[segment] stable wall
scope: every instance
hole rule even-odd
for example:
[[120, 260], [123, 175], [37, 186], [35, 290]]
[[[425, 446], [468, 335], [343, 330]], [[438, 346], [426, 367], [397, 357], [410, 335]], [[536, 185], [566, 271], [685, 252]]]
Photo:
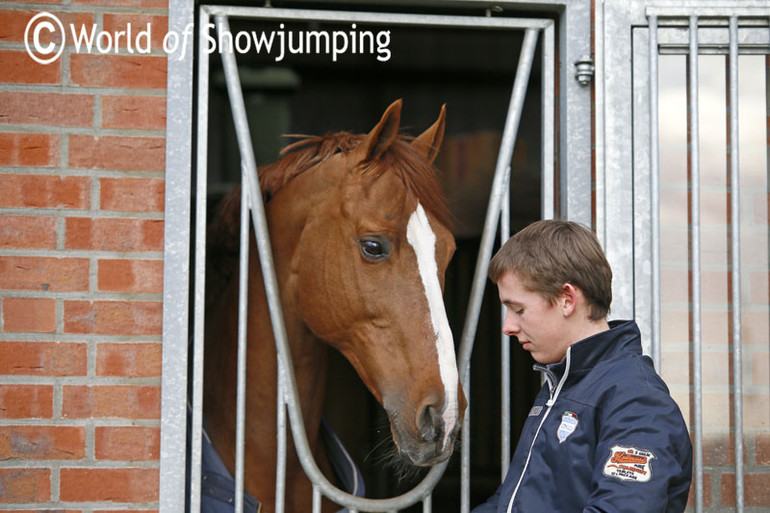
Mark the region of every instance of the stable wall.
[[74, 0], [37, 3], [5, 2], [0, 5], [0, 510], [65, 508], [72, 511], [156, 510], [158, 506], [164, 184], [166, 55], [154, 49], [151, 55], [77, 55], [69, 45], [59, 60], [44, 66], [28, 57], [22, 40], [27, 22], [40, 11], [50, 11], [65, 23], [94, 23], [111, 31], [151, 23], [154, 33], [166, 33], [166, 0], [100, 1]]

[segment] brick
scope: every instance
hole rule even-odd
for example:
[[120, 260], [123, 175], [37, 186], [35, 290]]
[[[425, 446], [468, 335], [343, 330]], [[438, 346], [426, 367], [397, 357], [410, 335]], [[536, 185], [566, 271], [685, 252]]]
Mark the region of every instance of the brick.
[[770, 332], [770, 322], [767, 309], [763, 311], [748, 311], [744, 309], [741, 313], [742, 335], [744, 345], [754, 345], [762, 347], [767, 347], [768, 339], [768, 332]]
[[19, 332], [50, 333], [56, 330], [56, 309], [55, 300], [50, 298], [15, 298], [7, 297], [2, 299], [3, 332]]
[[[41, 10], [4, 10], [2, 15], [4, 24], [0, 27], [0, 41], [17, 42], [23, 42], [26, 29], [29, 22]], [[83, 24], [92, 25], [94, 20], [93, 14], [82, 12], [78, 13], [74, 12], [65, 12], [50, 10], [48, 11], [58, 18], [64, 26], [67, 32], [68, 40], [70, 35], [69, 28], [70, 24], [75, 24], [76, 28]], [[41, 32], [41, 43], [46, 45], [50, 41], [54, 41], [54, 38], [45, 39], [47, 31]], [[54, 42], [59, 43], [61, 39], [56, 37]], [[45, 3], [54, 3], [52, 2], [42, 2]]]
[[69, 140], [69, 164], [72, 168], [149, 171], [160, 172], [165, 170], [165, 138], [108, 136], [96, 137], [84, 135], [70, 135]]
[[[49, 167], [56, 166], [59, 162], [59, 135], [36, 133], [0, 133], [0, 166], [26, 166]], [[0, 63], [0, 69], [2, 69], [2, 63]]]
[[139, 461], [158, 460], [160, 453], [160, 429], [153, 427], [95, 427], [95, 458], [101, 460], [128, 461]]
[[0, 123], [11, 124], [21, 124], [45, 126], [62, 126], [89, 127], [93, 125], [94, 97], [89, 95], [30, 92], [12, 92], [0, 92]]
[[770, 301], [769, 281], [770, 277], [767, 271], [761, 271], [759, 272], [753, 272], [749, 274], [750, 282], [749, 286], [750, 290], [750, 302], [758, 304], [768, 304]]
[[[703, 436], [703, 457], [704, 465], [713, 467], [724, 466], [733, 466], [735, 461], [735, 438], [733, 433], [724, 433], [718, 434], [714, 433]], [[744, 439], [744, 446], [743, 448], [744, 454], [748, 454], [748, 447]]]
[[766, 353], [753, 353], [750, 358], [751, 366], [751, 385], [760, 386], [766, 389], [770, 388], [770, 354]]
[[49, 385], [0, 385], [0, 419], [52, 418], [53, 396], [53, 387]]
[[0, 468], [0, 492], [0, 503], [23, 503], [46, 502], [51, 499], [50, 474], [50, 469], [32, 468]]
[[153, 502], [158, 500], [158, 483], [159, 473], [157, 469], [131, 468], [98, 469], [82, 468], [62, 468], [60, 476], [60, 500], [67, 502]]
[[0, 77], [0, 83], [33, 84], [59, 84], [61, 80], [61, 68], [60, 59], [54, 62], [46, 65], [39, 64], [30, 57], [25, 50], [0, 50], [0, 69], [4, 70]]
[[98, 260], [98, 291], [138, 293], [163, 293], [163, 262], [158, 260]]
[[[168, 30], [168, 17], [161, 15], [137, 14], [123, 14], [105, 13], [103, 17], [103, 24], [104, 30], [114, 34], [120, 31], [128, 33], [128, 24], [131, 24], [131, 45], [133, 50], [138, 53], [136, 42], [137, 36], [140, 32], [147, 31], [149, 24], [150, 40], [150, 48], [154, 50], [163, 50], [163, 40]], [[119, 42], [121, 48], [127, 48], [127, 36], [122, 36]], [[146, 36], [139, 40], [142, 48], [146, 48]]]
[[156, 377], [161, 375], [161, 345], [157, 343], [101, 343], [97, 345], [96, 372], [98, 376], [143, 377]]
[[753, 430], [763, 432], [770, 432], [770, 396], [766, 389], [755, 393], [750, 393], [744, 392], [743, 406], [744, 410], [744, 428], [748, 431]]
[[72, 300], [64, 302], [64, 333], [87, 333], [111, 335], [160, 335], [162, 328], [162, 302], [124, 301], [97, 301], [93, 302]]
[[135, 219], [120, 219], [106, 218], [102, 219], [80, 218], [67, 218], [65, 223], [66, 229], [66, 237], [65, 248], [71, 249], [114, 251], [163, 251], [163, 220]]
[[87, 345], [83, 343], [39, 342], [0, 342], [0, 375], [53, 376], [84, 376], [87, 372]]
[[71, 55], [70, 59], [71, 69], [70, 73], [72, 83], [81, 86], [144, 89], [165, 89], [167, 84], [167, 60], [166, 56], [132, 55], [105, 55], [81, 53]]
[[758, 433], [755, 437], [756, 463], [758, 465], [770, 466], [770, 433]]
[[100, 183], [100, 206], [101, 210], [132, 212], [163, 212], [165, 201], [165, 180], [150, 178], [101, 178]]
[[73, 386], [63, 386], [63, 398], [62, 415], [67, 418], [116, 418], [139, 419], [157, 419], [160, 415], [160, 387], [146, 386], [117, 385], [113, 386]]
[[[712, 475], [708, 473], [704, 473], [703, 478], [703, 507], [709, 507], [713, 504], [712, 497]], [[695, 486], [693, 481], [690, 487], [687, 505], [688, 508], [694, 508], [695, 502]]]
[[93, 513], [158, 513], [158, 510], [93, 510]]
[[134, 7], [143, 7], [166, 8], [168, 7], [168, 0], [72, 0], [72, 4], [98, 5], [105, 6]]
[[136, 96], [103, 96], [102, 101], [102, 125], [106, 128], [135, 129], [146, 129], [163, 130], [166, 126], [166, 97]]
[[0, 199], [0, 207], [25, 208], [86, 209], [90, 207], [90, 178], [73, 176], [30, 175], [14, 174], [0, 174], [0, 190], [4, 191]]
[[[770, 506], [770, 474], [758, 474], [746, 473], [744, 476], [744, 496], [745, 506], [750, 507], [766, 507]], [[735, 505], [735, 475], [731, 473], [724, 473], [721, 478], [721, 506], [731, 506]]]
[[0, 216], [0, 248], [5, 249], [55, 249], [57, 245], [57, 235], [56, 231], [57, 221], [55, 217], [17, 216]]
[[0, 426], [0, 453], [9, 458], [16, 458], [24, 460], [65, 460], [85, 458], [85, 440], [86, 436], [84, 427], [58, 426]]
[[89, 287], [89, 260], [84, 258], [29, 257], [23, 256], [0, 256], [0, 289], [13, 290], [71, 291], [86, 291]]

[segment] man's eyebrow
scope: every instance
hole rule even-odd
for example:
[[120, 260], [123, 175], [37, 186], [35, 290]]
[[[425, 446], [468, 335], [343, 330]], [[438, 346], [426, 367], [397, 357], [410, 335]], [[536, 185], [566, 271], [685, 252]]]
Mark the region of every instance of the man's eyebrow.
[[523, 306], [523, 304], [517, 301], [509, 299], [507, 299], [502, 301], [502, 304], [513, 307], [518, 307]]

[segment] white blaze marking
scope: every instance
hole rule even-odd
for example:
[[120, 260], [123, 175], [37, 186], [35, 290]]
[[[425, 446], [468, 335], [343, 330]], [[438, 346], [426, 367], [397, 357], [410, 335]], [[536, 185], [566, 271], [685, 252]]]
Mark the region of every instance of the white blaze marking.
[[436, 339], [436, 345], [440, 374], [445, 390], [445, 405], [442, 414], [445, 428], [444, 433], [443, 447], [445, 447], [456, 422], [458, 406], [457, 388], [458, 374], [452, 334], [445, 311], [442, 292], [438, 278], [438, 271], [435, 256], [435, 236], [423, 207], [419, 204], [407, 223], [407, 240], [414, 250], [417, 257], [418, 267], [428, 302], [433, 329]]

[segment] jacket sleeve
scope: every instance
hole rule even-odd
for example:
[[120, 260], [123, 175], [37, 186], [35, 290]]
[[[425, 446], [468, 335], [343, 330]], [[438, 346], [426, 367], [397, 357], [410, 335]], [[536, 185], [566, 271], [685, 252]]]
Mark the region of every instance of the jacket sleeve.
[[599, 407], [598, 437], [591, 480], [592, 490], [584, 512], [682, 512], [686, 506], [692, 471], [692, 448], [688, 432], [680, 411], [663, 384], [649, 377], [640, 383], [627, 380], [609, 386]]

